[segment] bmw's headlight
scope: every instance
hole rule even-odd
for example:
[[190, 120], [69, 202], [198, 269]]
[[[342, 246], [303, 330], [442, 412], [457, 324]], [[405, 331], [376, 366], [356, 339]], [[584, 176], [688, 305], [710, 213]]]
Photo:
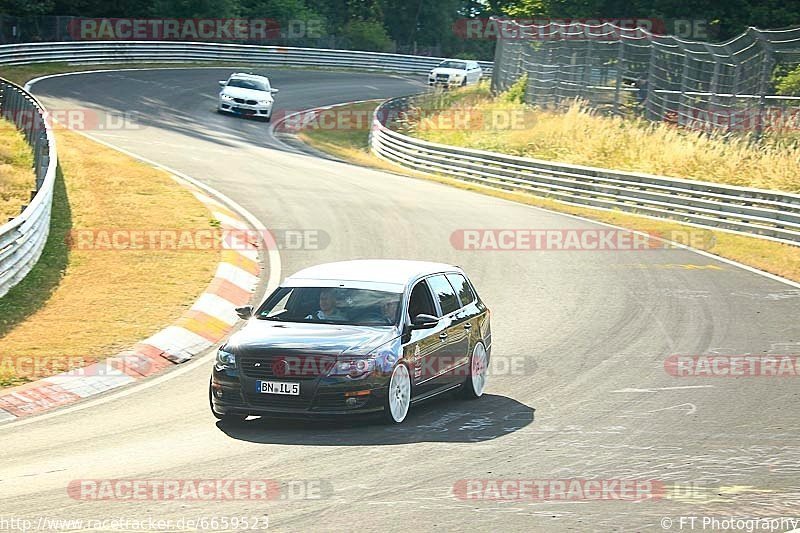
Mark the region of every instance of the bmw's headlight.
[[220, 348], [217, 353], [216, 360], [217, 367], [220, 369], [225, 369], [234, 368], [236, 363], [235, 354]]
[[224, 93], [220, 93], [220, 98], [223, 100], [230, 101], [234, 100], [232, 99], [234, 98]]
[[375, 362], [374, 358], [348, 358], [337, 361], [329, 373], [330, 376], [346, 376], [355, 379], [364, 377], [371, 373], [375, 368]]
[[257, 102], [258, 104], [263, 106], [272, 104], [274, 102], [270, 99], [266, 99], [268, 100], [260, 100]]

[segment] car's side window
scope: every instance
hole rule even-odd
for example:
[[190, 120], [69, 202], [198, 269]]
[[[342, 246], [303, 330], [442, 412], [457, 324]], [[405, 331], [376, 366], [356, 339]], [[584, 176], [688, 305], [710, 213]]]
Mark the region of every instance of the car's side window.
[[476, 297], [469, 283], [463, 275], [454, 273], [446, 274], [446, 276], [458, 295], [462, 307], [468, 305], [476, 300]]
[[455, 291], [444, 275], [440, 274], [426, 278], [433, 293], [440, 303], [442, 314], [444, 316], [457, 310], [460, 306]]
[[425, 280], [422, 280], [414, 286], [410, 295], [409, 300], [408, 312], [411, 319], [420, 314], [436, 315], [435, 307], [431, 297], [431, 293]]

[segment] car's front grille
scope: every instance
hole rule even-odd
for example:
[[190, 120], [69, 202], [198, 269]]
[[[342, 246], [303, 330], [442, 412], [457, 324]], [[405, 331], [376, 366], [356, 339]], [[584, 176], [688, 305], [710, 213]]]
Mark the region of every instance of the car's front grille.
[[308, 355], [266, 355], [262, 356], [246, 356], [241, 358], [241, 371], [246, 377], [265, 379], [285, 379], [293, 381], [305, 381], [314, 380], [321, 376], [327, 375], [335, 362], [335, 358], [330, 356]]
[[246, 397], [248, 403], [255, 406], [268, 408], [289, 409], [308, 409], [312, 401], [301, 396], [293, 396], [269, 394], [247, 394]]
[[436, 75], [436, 80], [439, 81], [448, 81], [449, 79], [449, 75], [447, 74], [441, 74], [441, 73]]
[[234, 102], [241, 104], [254, 105], [258, 104], [256, 100], [248, 100], [240, 98], [234, 98]]

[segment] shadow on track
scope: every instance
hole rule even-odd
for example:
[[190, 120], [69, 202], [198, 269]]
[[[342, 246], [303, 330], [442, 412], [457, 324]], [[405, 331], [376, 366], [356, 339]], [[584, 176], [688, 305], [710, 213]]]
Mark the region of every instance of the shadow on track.
[[445, 398], [414, 405], [403, 424], [396, 426], [383, 425], [374, 418], [318, 420], [290, 420], [259, 418], [237, 423], [218, 422], [217, 427], [232, 438], [243, 441], [266, 444], [333, 446], [363, 446], [405, 444], [419, 442], [477, 442], [491, 440], [520, 430], [533, 422], [535, 409], [505, 396], [487, 395], [476, 401]]

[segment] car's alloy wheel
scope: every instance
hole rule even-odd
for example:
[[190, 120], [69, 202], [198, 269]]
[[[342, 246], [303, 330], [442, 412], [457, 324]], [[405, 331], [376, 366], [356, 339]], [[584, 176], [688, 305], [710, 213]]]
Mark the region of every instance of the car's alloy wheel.
[[470, 372], [468, 377], [464, 384], [464, 389], [465, 395], [469, 398], [478, 398], [482, 396], [484, 392], [487, 380], [488, 362], [488, 355], [482, 342], [478, 342], [474, 347], [470, 361]]
[[387, 391], [387, 400], [384, 412], [385, 418], [388, 423], [400, 424], [405, 419], [409, 411], [411, 396], [411, 382], [407, 366], [399, 363], [394, 369], [391, 376]]

